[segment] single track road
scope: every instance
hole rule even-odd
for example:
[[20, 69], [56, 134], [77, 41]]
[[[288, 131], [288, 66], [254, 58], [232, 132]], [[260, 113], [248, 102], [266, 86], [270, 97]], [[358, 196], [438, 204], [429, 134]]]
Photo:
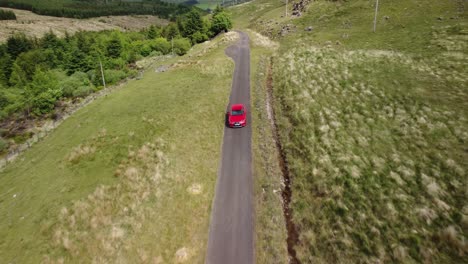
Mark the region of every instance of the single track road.
[[239, 31], [240, 41], [226, 49], [226, 54], [234, 60], [235, 68], [229, 105], [240, 103], [245, 105], [247, 112], [247, 127], [234, 129], [225, 127], [222, 151], [221, 163], [218, 175], [212, 211], [206, 260], [206, 264], [249, 264], [254, 263], [254, 240], [253, 195], [251, 139], [252, 132], [251, 128], [250, 101], [250, 52], [248, 35]]

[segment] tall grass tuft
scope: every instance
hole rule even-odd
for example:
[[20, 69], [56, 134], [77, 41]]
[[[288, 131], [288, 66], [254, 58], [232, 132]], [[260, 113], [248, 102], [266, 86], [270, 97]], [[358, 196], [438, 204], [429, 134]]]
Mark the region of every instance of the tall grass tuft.
[[[387, 51], [348, 51], [331, 47], [296, 47], [277, 59], [274, 75], [275, 90], [279, 103], [277, 109], [281, 136], [291, 170], [293, 194], [292, 198], [293, 218], [301, 235], [297, 251], [302, 262], [346, 263], [404, 262], [460, 263], [468, 253], [466, 221], [467, 217], [467, 169], [468, 124], [464, 104], [468, 99], [468, 77], [461, 64], [466, 65], [468, 57], [454, 52], [465, 44], [453, 44], [457, 37], [451, 37], [449, 43], [440, 41], [451, 53], [432, 58], [415, 58], [410, 55]], [[445, 101], [434, 101], [431, 87], [447, 87], [442, 92]]]

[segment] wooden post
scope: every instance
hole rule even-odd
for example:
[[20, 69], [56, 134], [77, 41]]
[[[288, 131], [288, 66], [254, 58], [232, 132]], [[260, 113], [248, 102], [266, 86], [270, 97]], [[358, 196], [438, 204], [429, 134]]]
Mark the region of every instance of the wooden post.
[[99, 60], [101, 72], [103, 84], [104, 88], [106, 88], [106, 84], [105, 79], [103, 68], [101, 60]]
[[374, 25], [373, 30], [374, 34], [376, 32], [376, 28], [377, 20], [378, 12], [379, 0], [376, 0], [376, 6], [375, 10]]

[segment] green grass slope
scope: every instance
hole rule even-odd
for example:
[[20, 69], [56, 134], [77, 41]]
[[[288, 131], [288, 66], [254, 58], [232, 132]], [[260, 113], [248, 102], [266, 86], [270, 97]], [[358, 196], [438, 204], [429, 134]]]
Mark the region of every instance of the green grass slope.
[[[467, 253], [468, 223], [467, 185], [468, 109], [467, 73], [467, 22], [464, 1], [380, 1], [377, 31], [373, 33], [374, 1], [312, 1], [300, 18], [284, 18], [284, 4], [273, 1], [256, 1], [249, 5], [232, 8], [238, 27], [249, 27], [280, 42], [281, 48], [273, 57], [273, 88], [276, 101], [275, 106], [281, 138], [292, 178], [292, 199], [293, 219], [299, 231], [299, 241], [295, 248], [301, 263], [364, 263], [387, 262], [412, 263], [462, 263]], [[280, 262], [275, 255], [278, 251], [267, 247], [279, 243], [275, 238], [261, 242], [270, 253], [259, 252], [264, 255], [264, 263]]]
[[217, 171], [220, 149], [224, 120], [224, 111], [229, 95], [233, 63], [224, 55], [225, 41], [220, 37], [209, 43], [194, 48], [191, 54], [200, 56], [179, 60], [164, 61], [160, 64], [175, 64], [168, 72], [157, 73], [152, 66], [141, 80], [131, 81], [121, 89], [92, 103], [67, 120], [53, 133], [26, 152], [16, 161], [0, 173], [0, 263], [73, 262], [123, 263], [170, 263], [184, 259], [192, 263], [203, 263], [209, 224], [209, 218]]

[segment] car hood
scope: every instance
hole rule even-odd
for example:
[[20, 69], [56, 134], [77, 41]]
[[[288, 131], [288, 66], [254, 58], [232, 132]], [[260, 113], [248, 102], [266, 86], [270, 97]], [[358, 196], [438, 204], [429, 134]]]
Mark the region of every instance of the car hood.
[[243, 121], [244, 121], [246, 116], [245, 117], [245, 113], [244, 115], [240, 115], [232, 116], [232, 114], [229, 118], [229, 122], [232, 123]]

